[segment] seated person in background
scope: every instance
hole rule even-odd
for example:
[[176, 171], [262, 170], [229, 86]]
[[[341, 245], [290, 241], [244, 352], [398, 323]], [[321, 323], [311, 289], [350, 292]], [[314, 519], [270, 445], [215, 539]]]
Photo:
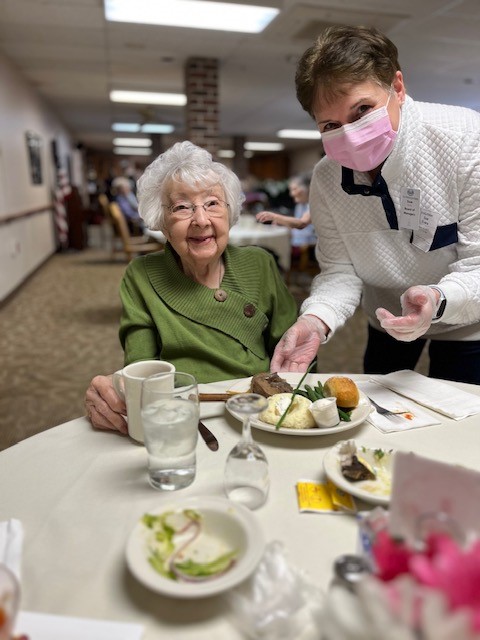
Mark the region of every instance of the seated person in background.
[[[285, 285], [271, 255], [259, 247], [236, 247], [228, 245], [229, 228], [238, 221], [244, 197], [237, 176], [225, 166], [213, 161], [210, 153], [188, 142], [176, 144], [160, 156], [148, 167], [138, 183], [139, 211], [149, 228], [161, 230], [167, 238], [166, 250], [136, 258], [127, 267], [120, 289], [123, 310], [120, 326], [120, 338], [125, 354], [125, 365], [139, 360], [160, 359], [173, 363], [177, 370], [193, 374], [200, 383], [244, 377], [269, 370], [271, 356], [280, 337], [296, 321], [297, 305]], [[95, 427], [126, 432], [125, 406], [113, 389], [110, 376], [96, 376], [86, 392], [87, 415]]]
[[292, 247], [299, 247], [305, 245], [316, 245], [317, 237], [311, 220], [309, 208], [309, 190], [311, 174], [301, 174], [293, 177], [289, 181], [289, 188], [290, 194], [295, 202], [294, 215], [290, 216], [267, 211], [262, 211], [256, 215], [257, 221], [262, 223], [271, 222], [278, 225], [287, 226], [291, 229], [291, 241]]
[[132, 190], [131, 181], [125, 177], [118, 177], [113, 180], [112, 185], [114, 196], [114, 200], [118, 205], [121, 211], [126, 219], [131, 232], [138, 230], [143, 231], [144, 225], [138, 210], [138, 203], [135, 195]]

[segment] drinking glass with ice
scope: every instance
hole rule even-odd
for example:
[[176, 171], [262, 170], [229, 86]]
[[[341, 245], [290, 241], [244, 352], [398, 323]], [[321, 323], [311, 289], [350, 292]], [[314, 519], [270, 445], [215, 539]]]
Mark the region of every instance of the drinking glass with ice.
[[193, 482], [196, 472], [196, 447], [198, 435], [199, 405], [197, 382], [192, 375], [180, 372], [172, 372], [152, 375], [143, 381], [141, 396], [141, 412], [145, 443], [148, 454], [148, 466], [149, 482], [154, 488], [162, 490], [177, 490], [188, 486]]

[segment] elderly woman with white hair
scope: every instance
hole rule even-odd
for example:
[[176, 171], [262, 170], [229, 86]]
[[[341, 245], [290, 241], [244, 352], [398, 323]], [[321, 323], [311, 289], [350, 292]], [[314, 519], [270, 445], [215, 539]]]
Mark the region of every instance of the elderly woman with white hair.
[[[174, 145], [149, 165], [138, 183], [139, 212], [147, 226], [162, 231], [168, 241], [164, 251], [139, 257], [128, 265], [120, 289], [123, 311], [120, 326], [120, 338], [125, 354], [125, 364], [145, 359], [161, 359], [173, 363], [177, 370], [191, 372], [202, 383], [248, 376], [269, 370], [271, 356], [280, 337], [296, 321], [297, 311], [296, 303], [284, 284], [273, 257], [260, 247], [236, 247], [228, 245], [230, 227], [237, 222], [244, 198], [238, 177], [225, 166], [214, 161], [208, 152], [186, 141]], [[126, 432], [125, 408], [113, 389], [110, 377], [98, 376], [92, 380], [86, 395], [87, 414], [95, 427]]]

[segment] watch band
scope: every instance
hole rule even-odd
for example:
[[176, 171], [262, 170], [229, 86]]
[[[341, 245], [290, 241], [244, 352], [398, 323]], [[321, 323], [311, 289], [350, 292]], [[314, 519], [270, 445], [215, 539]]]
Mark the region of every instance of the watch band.
[[444, 313], [446, 306], [447, 301], [445, 295], [443, 291], [440, 287], [433, 285], [428, 285], [433, 289], [437, 290], [439, 292], [440, 296], [436, 307], [435, 314], [432, 319], [432, 322], [439, 322], [442, 317]]

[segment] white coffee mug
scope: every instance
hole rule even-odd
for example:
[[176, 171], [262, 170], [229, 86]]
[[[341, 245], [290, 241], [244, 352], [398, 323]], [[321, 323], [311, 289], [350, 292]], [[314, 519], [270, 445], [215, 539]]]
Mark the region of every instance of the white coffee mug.
[[154, 374], [171, 372], [175, 372], [175, 366], [169, 362], [158, 360], [147, 360], [133, 363], [114, 373], [112, 379], [113, 385], [117, 393], [126, 403], [127, 411], [128, 433], [130, 437], [138, 442], [144, 443], [144, 436], [140, 410], [141, 390], [143, 380], [148, 377]]

